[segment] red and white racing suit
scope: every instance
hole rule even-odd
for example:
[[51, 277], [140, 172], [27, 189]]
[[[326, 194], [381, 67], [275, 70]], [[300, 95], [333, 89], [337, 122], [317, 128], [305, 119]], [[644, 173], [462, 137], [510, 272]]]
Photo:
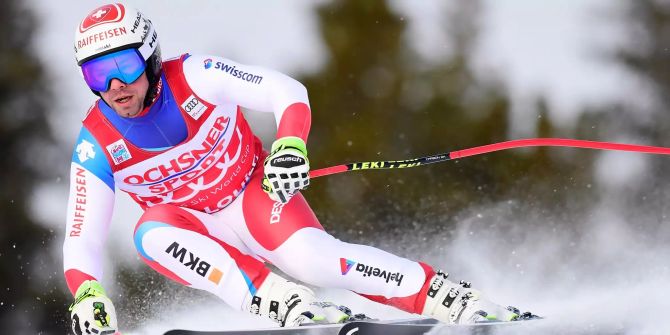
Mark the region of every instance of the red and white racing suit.
[[[240, 110], [240, 106], [256, 110], [274, 112], [278, 125], [278, 137], [297, 136], [306, 141], [310, 125], [310, 111], [306, 90], [300, 83], [282, 74], [263, 68], [241, 65], [221, 57], [187, 55], [164, 62], [160, 94], [145, 118], [128, 119], [117, 116], [99, 99], [86, 116], [73, 155], [65, 240], [63, 248], [65, 277], [72, 293], [85, 280], [102, 278], [102, 250], [111, 220], [116, 188], [128, 193], [144, 210], [135, 227], [134, 242], [139, 254], [146, 263], [160, 273], [183, 284], [211, 292], [233, 307], [242, 309], [270, 273], [264, 263], [269, 262], [296, 279], [317, 286], [348, 289], [376, 301], [392, 305], [409, 312], [421, 313], [433, 269], [428, 265], [402, 258], [372, 247], [342, 242], [325, 232], [302, 195], [298, 194], [286, 205], [274, 202], [261, 190], [265, 154], [259, 139], [253, 134]], [[157, 123], [178, 122], [184, 127], [183, 138], [172, 139], [169, 132], [159, 132], [170, 145], [157, 149], [144, 147], [139, 143], [148, 143], [145, 132], [133, 133], [134, 122]], [[167, 121], [160, 118], [171, 113], [172, 117]]]

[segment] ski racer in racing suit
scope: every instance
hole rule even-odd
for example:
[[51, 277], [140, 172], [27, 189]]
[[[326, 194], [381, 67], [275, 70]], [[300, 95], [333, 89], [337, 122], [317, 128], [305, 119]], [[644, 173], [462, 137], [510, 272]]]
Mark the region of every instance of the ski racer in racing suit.
[[[75, 299], [70, 308], [74, 333], [110, 333], [118, 328], [114, 307], [101, 284], [103, 247], [109, 228], [117, 189], [126, 192], [144, 211], [134, 230], [134, 244], [143, 261], [163, 275], [185, 285], [213, 293], [234, 308], [272, 318], [284, 327], [319, 322], [344, 322], [350, 317], [337, 306], [316, 300], [313, 291], [270, 271], [265, 263], [271, 263], [286, 274], [310, 285], [350, 290], [372, 300], [449, 323], [468, 323], [487, 319], [514, 320], [518, 312], [490, 302], [465, 282], [455, 283], [427, 264], [399, 257], [373, 247], [342, 242], [326, 232], [299, 191], [309, 184], [306, 143], [311, 120], [306, 87], [288, 76], [260, 67], [243, 65], [220, 57], [185, 54], [162, 63], [157, 34], [151, 21], [139, 11], [117, 3], [98, 7], [83, 19], [76, 31], [75, 54], [87, 85], [99, 98], [85, 116], [72, 156], [69, 199], [63, 252], [65, 279]], [[274, 113], [278, 126], [277, 138], [268, 154], [241, 114], [241, 107]]]

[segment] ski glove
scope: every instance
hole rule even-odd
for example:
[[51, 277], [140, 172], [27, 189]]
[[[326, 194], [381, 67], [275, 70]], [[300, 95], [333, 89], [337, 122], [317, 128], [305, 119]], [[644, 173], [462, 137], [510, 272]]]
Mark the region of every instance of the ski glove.
[[117, 333], [117, 322], [115, 309], [111, 301], [106, 295], [104, 290], [98, 282], [93, 280], [87, 280], [82, 283], [75, 294], [75, 300], [69, 309], [71, 315], [72, 329], [75, 335], [88, 334], [109, 335]]
[[276, 202], [287, 203], [299, 190], [304, 189], [309, 185], [309, 162], [306, 156], [307, 155], [306, 146], [303, 140], [298, 137], [283, 137], [273, 142], [270, 155], [265, 159], [264, 166], [264, 177], [262, 185], [263, 190], [268, 194], [270, 198]]

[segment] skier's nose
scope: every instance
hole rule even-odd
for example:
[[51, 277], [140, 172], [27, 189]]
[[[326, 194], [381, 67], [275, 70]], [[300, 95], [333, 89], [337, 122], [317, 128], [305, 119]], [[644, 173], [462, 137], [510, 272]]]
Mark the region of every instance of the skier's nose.
[[110, 82], [110, 86], [109, 89], [112, 90], [117, 90], [122, 88], [126, 86], [127, 85], [120, 80], [116, 78], [112, 78]]

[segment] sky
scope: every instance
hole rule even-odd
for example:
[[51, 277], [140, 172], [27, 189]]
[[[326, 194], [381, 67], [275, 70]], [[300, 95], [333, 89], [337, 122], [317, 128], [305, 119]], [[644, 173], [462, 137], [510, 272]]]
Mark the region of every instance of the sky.
[[[600, 105], [627, 95], [636, 85], [626, 72], [604, 59], [599, 50], [616, 47], [622, 43], [625, 32], [616, 21], [617, 9], [616, 2], [601, 0], [534, 1], [530, 0], [484, 0], [481, 40], [473, 56], [477, 71], [484, 75], [493, 73], [504, 79], [510, 90], [516, 128], [511, 130], [512, 134], [529, 135], [523, 125], [536, 122], [531, 106], [538, 95], [546, 96], [556, 122], [572, 123], [584, 105]], [[326, 52], [319, 36], [313, 9], [324, 1], [293, 0], [201, 1], [163, 1], [135, 0], [124, 3], [138, 8], [151, 18], [157, 28], [164, 58], [178, 55], [184, 52], [217, 54], [242, 63], [266, 66], [294, 76], [317, 71], [324, 63]], [[73, 146], [84, 114], [96, 98], [87, 88], [76, 66], [72, 46], [75, 28], [82, 18], [103, 1], [62, 1], [28, 0], [27, 4], [34, 8], [41, 24], [32, 45], [47, 67], [49, 80], [57, 83], [51, 108], [51, 121], [57, 136], [67, 150]], [[437, 59], [449, 52], [447, 47], [433, 43], [443, 32], [444, 18], [439, 15], [450, 2], [435, 0], [409, 1], [392, 0], [391, 8], [408, 19], [411, 44], [427, 59]], [[58, 231], [62, 228], [67, 196], [67, 167], [63, 167], [63, 177], [43, 187], [35, 196], [35, 217]], [[121, 197], [116, 208], [133, 208], [123, 215], [115, 213], [112, 235], [118, 236], [110, 241], [128, 247], [115, 249], [123, 256], [136, 257], [132, 242], [132, 230], [140, 210], [125, 197]], [[638, 160], [616, 154], [607, 154], [601, 167], [613, 162], [623, 167], [617, 171], [631, 171], [618, 177], [623, 182], [633, 180], [644, 172], [644, 165]], [[606, 180], [616, 180], [615, 176], [607, 176]], [[61, 250], [58, 243], [53, 250]], [[602, 176], [609, 172], [603, 168]]]
[[636, 83], [631, 76], [606, 58], [603, 50], [612, 50], [623, 44], [626, 37], [625, 29], [617, 18], [624, 1], [592, 0], [535, 1], [525, 0], [508, 0], [504, 1], [486, 0], [488, 8], [483, 23], [485, 33], [482, 37], [482, 45], [477, 56], [480, 69], [503, 70], [512, 95], [515, 112], [518, 121], [535, 119], [527, 111], [538, 95], [546, 95], [554, 121], [565, 124], [573, 121], [584, 106], [597, 106], [604, 101], [617, 100], [631, 90], [635, 91]]

